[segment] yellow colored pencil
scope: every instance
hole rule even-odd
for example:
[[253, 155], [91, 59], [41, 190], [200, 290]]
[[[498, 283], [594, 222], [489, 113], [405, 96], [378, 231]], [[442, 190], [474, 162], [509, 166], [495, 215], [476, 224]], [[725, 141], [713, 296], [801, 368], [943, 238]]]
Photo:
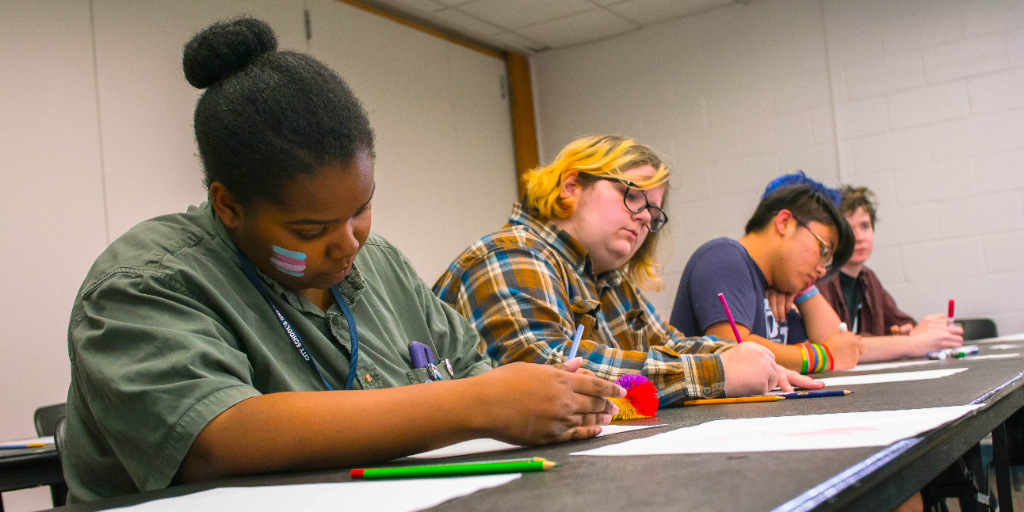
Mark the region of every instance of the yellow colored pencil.
[[765, 402], [770, 402], [784, 400], [785, 397], [774, 395], [769, 395], [767, 396], [759, 396], [741, 397], [729, 398], [713, 399], [691, 400], [682, 402], [684, 406], [695, 405], [708, 405], [723, 404], [742, 403]]

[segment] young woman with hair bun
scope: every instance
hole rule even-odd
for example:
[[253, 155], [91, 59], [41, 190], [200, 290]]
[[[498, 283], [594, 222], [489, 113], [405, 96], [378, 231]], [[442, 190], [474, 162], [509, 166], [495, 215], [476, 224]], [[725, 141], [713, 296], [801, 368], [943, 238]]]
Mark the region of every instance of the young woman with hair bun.
[[195, 208], [140, 223], [110, 245], [92, 267], [75, 302], [68, 334], [72, 376], [68, 399], [68, 444], [62, 459], [72, 503], [236, 475], [376, 463], [478, 437], [490, 437], [518, 444], [539, 444], [595, 436], [617, 410], [607, 398], [625, 396], [622, 389], [581, 370], [577, 359], [560, 368], [521, 364], [493, 370], [476, 348], [478, 335], [467, 321], [435, 298], [400, 251], [370, 230], [374, 182], [374, 136], [365, 111], [341, 77], [309, 55], [278, 50], [273, 31], [259, 19], [243, 18], [213, 25], [195, 36], [184, 48], [183, 67], [188, 82], [204, 91], [196, 106], [194, 125], [210, 200]]

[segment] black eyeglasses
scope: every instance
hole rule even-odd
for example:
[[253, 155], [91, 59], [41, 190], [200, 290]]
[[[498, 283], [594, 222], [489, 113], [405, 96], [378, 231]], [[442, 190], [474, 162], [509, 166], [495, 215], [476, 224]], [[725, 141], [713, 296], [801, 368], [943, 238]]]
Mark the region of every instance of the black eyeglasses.
[[610, 181], [625, 185], [626, 189], [623, 192], [623, 202], [628, 211], [634, 214], [638, 214], [642, 212], [646, 209], [650, 212], [651, 218], [648, 228], [651, 233], [657, 232], [668, 222], [668, 218], [664, 211], [660, 208], [650, 204], [645, 192], [637, 185], [630, 181], [613, 177], [598, 176], [582, 173], [581, 174], [593, 179]]
[[820, 261], [827, 270], [831, 268], [833, 261], [833, 248], [823, 240], [815, 233], [802, 221], [795, 216], [793, 216], [794, 220], [798, 223], [799, 226], [803, 227], [812, 234], [819, 244], [820, 248]]

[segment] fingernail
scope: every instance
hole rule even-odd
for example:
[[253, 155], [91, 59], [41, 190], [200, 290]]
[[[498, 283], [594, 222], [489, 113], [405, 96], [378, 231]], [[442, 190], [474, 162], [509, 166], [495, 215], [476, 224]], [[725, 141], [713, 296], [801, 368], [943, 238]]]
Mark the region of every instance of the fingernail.
[[601, 417], [601, 423], [602, 425], [606, 425], [610, 423], [612, 418], [612, 415], [608, 414], [602, 414]]
[[611, 415], [616, 415], [619, 413], [619, 409], [615, 403], [612, 403], [612, 411]]
[[618, 398], [625, 398], [627, 394], [627, 390], [624, 388], [620, 386], [616, 385], [616, 386], [619, 390], [619, 394]]

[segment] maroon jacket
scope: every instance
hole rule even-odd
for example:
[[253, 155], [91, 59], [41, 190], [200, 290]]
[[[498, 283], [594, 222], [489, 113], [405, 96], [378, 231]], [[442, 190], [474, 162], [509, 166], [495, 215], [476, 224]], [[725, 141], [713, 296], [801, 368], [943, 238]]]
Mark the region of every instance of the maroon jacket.
[[[863, 267], [857, 279], [862, 303], [860, 321], [858, 328], [858, 334], [870, 336], [883, 336], [891, 334], [890, 328], [895, 325], [900, 326], [908, 323], [916, 326], [916, 321], [910, 316], [898, 309], [892, 296], [885, 290], [874, 272], [867, 267]], [[852, 329], [853, 323], [842, 293], [838, 271], [819, 288], [821, 293], [834, 309], [841, 320], [845, 322]]]

